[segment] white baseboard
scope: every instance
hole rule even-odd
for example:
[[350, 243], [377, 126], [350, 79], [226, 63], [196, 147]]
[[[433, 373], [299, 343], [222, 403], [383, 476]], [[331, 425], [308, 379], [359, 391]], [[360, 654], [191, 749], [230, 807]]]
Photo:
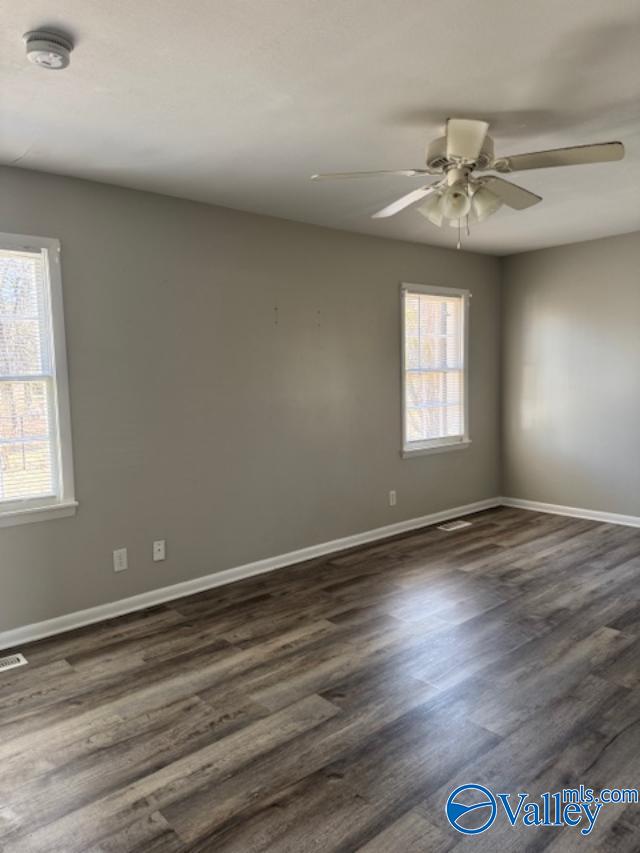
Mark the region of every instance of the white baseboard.
[[166, 602], [308, 560], [452, 519], [501, 505], [502, 498], [491, 498], [377, 528], [367, 531], [207, 575], [112, 602], [0, 633], [0, 649], [10, 648]]
[[588, 509], [553, 504], [516, 498], [502, 497], [499, 502], [505, 506], [546, 513], [586, 519], [634, 527], [640, 527], [640, 517]]

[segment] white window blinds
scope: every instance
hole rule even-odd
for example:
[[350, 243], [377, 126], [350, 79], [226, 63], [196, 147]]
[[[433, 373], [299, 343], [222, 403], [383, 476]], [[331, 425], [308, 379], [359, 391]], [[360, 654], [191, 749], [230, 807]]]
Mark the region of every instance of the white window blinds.
[[468, 292], [441, 288], [428, 288], [415, 285], [403, 287], [404, 389], [404, 452], [467, 442], [466, 381], [466, 328]]
[[0, 241], [0, 513], [52, 505], [71, 498], [72, 483], [68, 474], [64, 495], [63, 472], [65, 467], [70, 472], [70, 460], [64, 461], [60, 434], [59, 385], [55, 367], [54, 323], [49, 272], [49, 252], [44, 248], [12, 248], [17, 239], [6, 234]]

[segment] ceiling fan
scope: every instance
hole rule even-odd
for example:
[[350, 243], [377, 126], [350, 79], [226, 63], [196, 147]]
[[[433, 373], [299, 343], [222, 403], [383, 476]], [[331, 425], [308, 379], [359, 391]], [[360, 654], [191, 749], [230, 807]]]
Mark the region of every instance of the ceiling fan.
[[373, 214], [373, 218], [384, 218], [392, 216], [426, 198], [425, 202], [417, 210], [433, 224], [440, 227], [446, 222], [459, 230], [464, 222], [468, 232], [469, 222], [481, 222], [497, 211], [503, 203], [516, 210], [523, 210], [542, 201], [540, 196], [498, 176], [475, 174], [479, 172], [495, 171], [502, 174], [532, 169], [615, 161], [624, 158], [624, 146], [620, 141], [577, 146], [495, 158], [493, 140], [488, 134], [489, 123], [479, 120], [452, 118], [447, 120], [445, 135], [429, 143], [426, 152], [426, 168], [415, 169], [318, 174], [311, 175], [312, 180], [354, 178], [390, 175], [405, 177], [441, 176], [435, 183], [415, 189]]

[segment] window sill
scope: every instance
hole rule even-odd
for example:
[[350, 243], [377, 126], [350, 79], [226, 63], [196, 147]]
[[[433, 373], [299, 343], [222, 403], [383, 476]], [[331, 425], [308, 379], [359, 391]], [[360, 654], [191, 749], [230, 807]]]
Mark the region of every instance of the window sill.
[[421, 447], [413, 449], [402, 449], [401, 454], [402, 458], [408, 458], [421, 455], [427, 455], [457, 450], [467, 449], [471, 444], [471, 439], [465, 439], [461, 441], [453, 442], [434, 443], [430, 446]]
[[67, 517], [75, 515], [78, 505], [77, 501], [67, 501], [40, 506], [36, 506], [25, 508], [14, 509], [4, 512], [0, 511], [0, 528], [42, 521], [46, 521], [57, 518]]

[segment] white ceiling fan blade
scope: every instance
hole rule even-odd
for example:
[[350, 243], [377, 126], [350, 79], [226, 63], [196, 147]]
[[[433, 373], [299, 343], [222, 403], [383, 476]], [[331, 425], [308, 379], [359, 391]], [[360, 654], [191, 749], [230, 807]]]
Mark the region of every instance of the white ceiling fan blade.
[[372, 215], [372, 218], [386, 218], [394, 215], [411, 205], [421, 200], [434, 191], [435, 185], [419, 188], [403, 196]]
[[512, 172], [533, 169], [616, 161], [623, 159], [625, 151], [624, 146], [620, 141], [577, 146], [530, 153], [521, 154], [499, 159], [496, 163], [496, 170], [502, 172]]
[[490, 177], [483, 181], [483, 185], [493, 193], [504, 203], [510, 207], [517, 210], [525, 209], [538, 203], [543, 199], [541, 197], [517, 185], [498, 177]]
[[446, 155], [448, 159], [459, 159], [464, 161], [473, 162], [479, 157], [489, 126], [488, 122], [476, 120], [451, 118], [447, 120], [446, 137]]
[[422, 176], [431, 174], [428, 170], [422, 169], [408, 169], [406, 170], [392, 170], [370, 171], [356, 172], [326, 173], [314, 174], [310, 176], [312, 180], [341, 179], [362, 178], [384, 176], [400, 176], [409, 177]]

